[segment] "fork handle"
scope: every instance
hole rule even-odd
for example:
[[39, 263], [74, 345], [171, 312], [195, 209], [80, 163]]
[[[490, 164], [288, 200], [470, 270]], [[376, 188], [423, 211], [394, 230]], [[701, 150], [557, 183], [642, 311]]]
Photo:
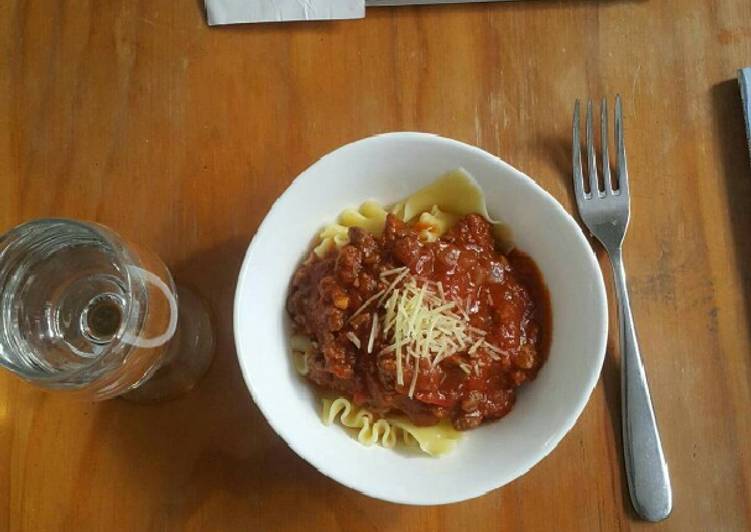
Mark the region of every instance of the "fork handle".
[[672, 511], [672, 489], [641, 356], [630, 305], [626, 278], [620, 246], [616, 252], [611, 254], [611, 260], [619, 308], [620, 339], [622, 368], [621, 374], [622, 408], [622, 433], [626, 474], [632, 503], [637, 513], [644, 519], [655, 522], [665, 519]]

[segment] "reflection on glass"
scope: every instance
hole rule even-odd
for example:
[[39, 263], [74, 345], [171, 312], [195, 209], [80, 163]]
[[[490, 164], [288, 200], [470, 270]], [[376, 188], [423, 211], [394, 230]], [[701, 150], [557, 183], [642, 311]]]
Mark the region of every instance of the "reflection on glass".
[[61, 219], [42, 219], [22, 224], [0, 237], [0, 365], [28, 381], [47, 388], [71, 390], [87, 398], [101, 400], [124, 394], [134, 401], [149, 401], [171, 398], [190, 389], [209, 367], [213, 350], [213, 335], [205, 305], [191, 292], [182, 288], [176, 289], [169, 271], [156, 255], [124, 240], [106, 227], [97, 224]]

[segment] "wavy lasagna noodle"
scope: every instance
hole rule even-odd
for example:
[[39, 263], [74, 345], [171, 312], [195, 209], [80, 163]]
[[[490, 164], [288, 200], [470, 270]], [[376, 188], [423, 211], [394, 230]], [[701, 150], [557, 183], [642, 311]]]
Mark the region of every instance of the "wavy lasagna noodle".
[[[447, 231], [461, 216], [473, 213], [481, 214], [490, 221], [483, 192], [474, 179], [462, 169], [457, 169], [442, 176], [433, 183], [415, 193], [404, 201], [396, 204], [387, 211], [384, 207], [374, 200], [365, 201], [358, 209], [347, 208], [339, 215], [337, 222], [325, 226], [319, 233], [320, 242], [313, 250], [318, 257], [323, 257], [334, 249], [339, 249], [349, 243], [348, 230], [352, 227], [359, 227], [378, 237], [383, 232], [387, 214], [390, 212], [406, 223], [419, 215], [418, 223], [421, 227], [421, 235], [428, 241], [434, 241]], [[498, 237], [505, 240], [504, 227], [501, 223], [493, 223]]]
[[337, 222], [326, 226], [319, 234], [320, 243], [314, 249], [314, 253], [319, 257], [323, 257], [334, 249], [338, 249], [350, 242], [348, 232], [351, 227], [362, 228], [374, 235], [380, 235], [385, 225], [387, 213], [379, 203], [369, 199], [357, 209], [345, 209], [339, 216]]
[[335, 421], [355, 432], [359, 443], [369, 446], [375, 443], [391, 449], [398, 442], [416, 445], [424, 452], [435, 457], [453, 450], [461, 432], [505, 415], [513, 407], [515, 388], [534, 377], [546, 358], [550, 327], [548, 296], [534, 263], [521, 253], [513, 252], [507, 257], [495, 249], [509, 250], [506, 232], [487, 213], [483, 192], [471, 176], [462, 170], [454, 170], [389, 209], [372, 200], [342, 212], [336, 222], [325, 227], [319, 234], [320, 242], [294, 275], [288, 305], [296, 333], [291, 342], [295, 368], [327, 393], [340, 393], [338, 399], [323, 399], [323, 422], [328, 425]]
[[[418, 427], [405, 418], [379, 418], [366, 409], [355, 406], [346, 397], [339, 397], [335, 399], [322, 398], [322, 420], [326, 426], [338, 421], [342, 426], [356, 431], [358, 441], [365, 446], [376, 444], [392, 449], [399, 440], [409, 447], [416, 447], [433, 457], [448, 453], [454, 449], [460, 435], [450, 424], [444, 423], [431, 427]], [[309, 370], [307, 357], [313, 354], [312, 342], [308, 337], [301, 335], [293, 335], [291, 341], [293, 356], [293, 363], [299, 375], [306, 376]]]
[[428, 428], [416, 426], [405, 419], [377, 417], [365, 408], [360, 408], [352, 404], [347, 398], [340, 397], [333, 400], [323, 398], [322, 419], [327, 426], [336, 421], [345, 427], [356, 431], [357, 439], [362, 445], [369, 446], [379, 444], [387, 448], [393, 448], [399, 440], [409, 447], [417, 447], [424, 452], [432, 456], [438, 456], [452, 452], [461, 434], [449, 424], [444, 422]]

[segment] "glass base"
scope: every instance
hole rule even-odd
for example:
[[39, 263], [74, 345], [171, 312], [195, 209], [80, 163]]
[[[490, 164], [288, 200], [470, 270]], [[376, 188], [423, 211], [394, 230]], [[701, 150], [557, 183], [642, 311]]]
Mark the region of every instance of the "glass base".
[[177, 329], [167, 348], [164, 365], [157, 369], [151, 377], [137, 387], [121, 396], [126, 400], [139, 403], [149, 403], [173, 399], [191, 390], [204, 375], [208, 369], [213, 358], [214, 346], [214, 337], [207, 305], [193, 292], [179, 285], [177, 289], [178, 303], [178, 322]]

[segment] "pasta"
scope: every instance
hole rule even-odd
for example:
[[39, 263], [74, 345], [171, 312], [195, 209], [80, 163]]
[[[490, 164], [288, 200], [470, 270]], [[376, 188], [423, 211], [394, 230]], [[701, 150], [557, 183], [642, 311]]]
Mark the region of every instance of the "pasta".
[[418, 227], [421, 227], [420, 236], [424, 241], [431, 242], [435, 241], [442, 235], [446, 233], [458, 220], [459, 216], [442, 210], [437, 205], [433, 205], [430, 211], [426, 211], [421, 214], [418, 220]]
[[401, 217], [403, 221], [407, 222], [436, 205], [442, 209], [456, 215], [462, 216], [473, 213], [480, 214], [489, 221], [493, 222], [488, 213], [483, 191], [472, 177], [462, 169], [457, 169], [443, 175], [427, 186], [414, 193], [404, 202]]
[[[471, 176], [460, 168], [442, 176], [432, 184], [418, 191], [407, 199], [392, 206], [389, 211], [406, 222], [419, 214], [420, 234], [423, 239], [430, 242], [435, 241], [453, 225], [461, 215], [473, 212], [481, 213], [489, 220], [482, 190]], [[379, 419], [375, 421], [373, 414], [364, 409], [358, 409], [346, 398], [340, 397], [334, 400], [323, 399], [323, 422], [328, 425], [337, 420], [347, 428], [358, 429], [357, 438], [360, 443], [369, 446], [376, 443], [391, 449], [397, 441], [397, 432], [401, 433], [403, 442], [408, 445], [415, 445], [428, 454], [436, 456], [450, 452], [455, 446], [461, 434], [445, 423], [431, 427], [418, 427], [404, 419]], [[375, 200], [368, 200], [357, 209], [346, 209], [339, 215], [337, 222], [325, 226], [319, 234], [320, 242], [313, 250], [319, 258], [349, 243], [349, 227], [360, 227], [374, 235], [381, 235], [388, 211]], [[295, 367], [302, 376], [308, 373], [307, 357], [311, 352], [312, 347], [309, 338], [299, 335], [292, 338], [293, 359]]]
[[350, 227], [360, 227], [375, 235], [380, 235], [383, 229], [387, 213], [379, 203], [369, 199], [357, 209], [345, 209], [339, 216], [337, 223], [327, 225], [319, 234], [320, 242], [313, 251], [317, 256], [322, 257], [332, 250], [340, 248], [349, 242], [348, 231]]
[[432, 456], [438, 456], [446, 454], [453, 450], [461, 434], [447, 423], [429, 427], [418, 427], [407, 420], [402, 418], [381, 418], [374, 421], [374, 414], [363, 408], [359, 408], [342, 396], [334, 400], [323, 398], [322, 420], [327, 426], [336, 420], [346, 427], [357, 431], [357, 441], [366, 446], [370, 446], [375, 443], [387, 448], [393, 448], [399, 439], [407, 446], [417, 446], [424, 452]]
[[304, 335], [292, 335], [290, 342], [290, 346], [292, 351], [294, 367], [299, 374], [303, 376], [307, 375], [309, 370], [308, 363], [308, 357], [313, 351], [313, 345], [311, 339]]
[[[378, 444], [386, 448], [394, 448], [399, 436], [405, 445], [411, 447], [418, 447], [424, 452], [432, 456], [438, 456], [449, 453], [455, 446], [461, 434], [448, 424], [443, 423], [435, 427], [418, 427], [406, 420], [399, 418], [387, 419], [383, 418], [375, 420], [374, 415], [366, 409], [355, 407], [347, 398], [340, 397], [333, 399], [322, 398], [322, 420], [327, 426], [336, 420], [348, 429], [357, 429], [357, 438], [360, 443], [366, 446]], [[299, 374], [305, 376], [309, 371], [307, 357], [313, 352], [313, 345], [310, 339], [303, 335], [293, 335], [290, 342], [293, 355], [293, 364]]]
[[[385, 207], [373, 199], [345, 210], [319, 233], [320, 242], [294, 275], [287, 307], [298, 333], [290, 339], [295, 369], [328, 392], [346, 395], [323, 398], [322, 421], [327, 425], [336, 422], [353, 432], [361, 445], [391, 448], [400, 443], [417, 448], [428, 455], [439, 456], [454, 450], [462, 432], [506, 415], [514, 404], [515, 388], [534, 377], [547, 356], [549, 321], [547, 292], [534, 263], [521, 252], [511, 252], [505, 226], [489, 218], [482, 189], [472, 177], [460, 168], [444, 175], [401, 202]], [[503, 306], [506, 325], [499, 327], [491, 317]], [[471, 322], [469, 315], [481, 314], [479, 321]], [[522, 277], [533, 289], [519, 283]], [[376, 415], [368, 407], [387, 415]]]
[[[460, 168], [443, 175], [427, 186], [417, 191], [403, 202], [395, 206], [396, 212], [404, 222], [409, 222], [418, 215], [424, 216], [427, 211], [431, 211], [437, 207], [447, 215], [455, 215], [448, 225], [444, 224], [439, 227], [445, 232], [459, 217], [473, 213], [479, 213], [492, 224], [494, 235], [504, 252], [508, 252], [512, 249], [511, 240], [511, 235], [507, 226], [499, 221], [493, 220], [488, 213], [484, 193], [474, 178], [464, 170]], [[443, 233], [431, 233], [427, 236], [438, 238]]]
[[385, 223], [386, 215], [391, 212], [404, 222], [408, 222], [420, 214], [419, 223], [425, 226], [421, 235], [428, 241], [434, 241], [449, 229], [459, 217], [472, 213], [479, 213], [494, 225], [495, 234], [503, 243], [509, 240], [504, 226], [498, 222], [494, 222], [488, 215], [484, 194], [474, 178], [462, 169], [456, 169], [445, 174], [429, 185], [418, 191], [404, 201], [397, 203], [387, 210], [375, 200], [368, 200], [357, 209], [346, 209], [341, 213], [336, 222], [325, 226], [319, 234], [320, 243], [314, 248], [314, 253], [321, 258], [334, 249], [338, 249], [349, 243], [348, 231], [350, 227], [360, 227], [375, 235], [381, 235]]

